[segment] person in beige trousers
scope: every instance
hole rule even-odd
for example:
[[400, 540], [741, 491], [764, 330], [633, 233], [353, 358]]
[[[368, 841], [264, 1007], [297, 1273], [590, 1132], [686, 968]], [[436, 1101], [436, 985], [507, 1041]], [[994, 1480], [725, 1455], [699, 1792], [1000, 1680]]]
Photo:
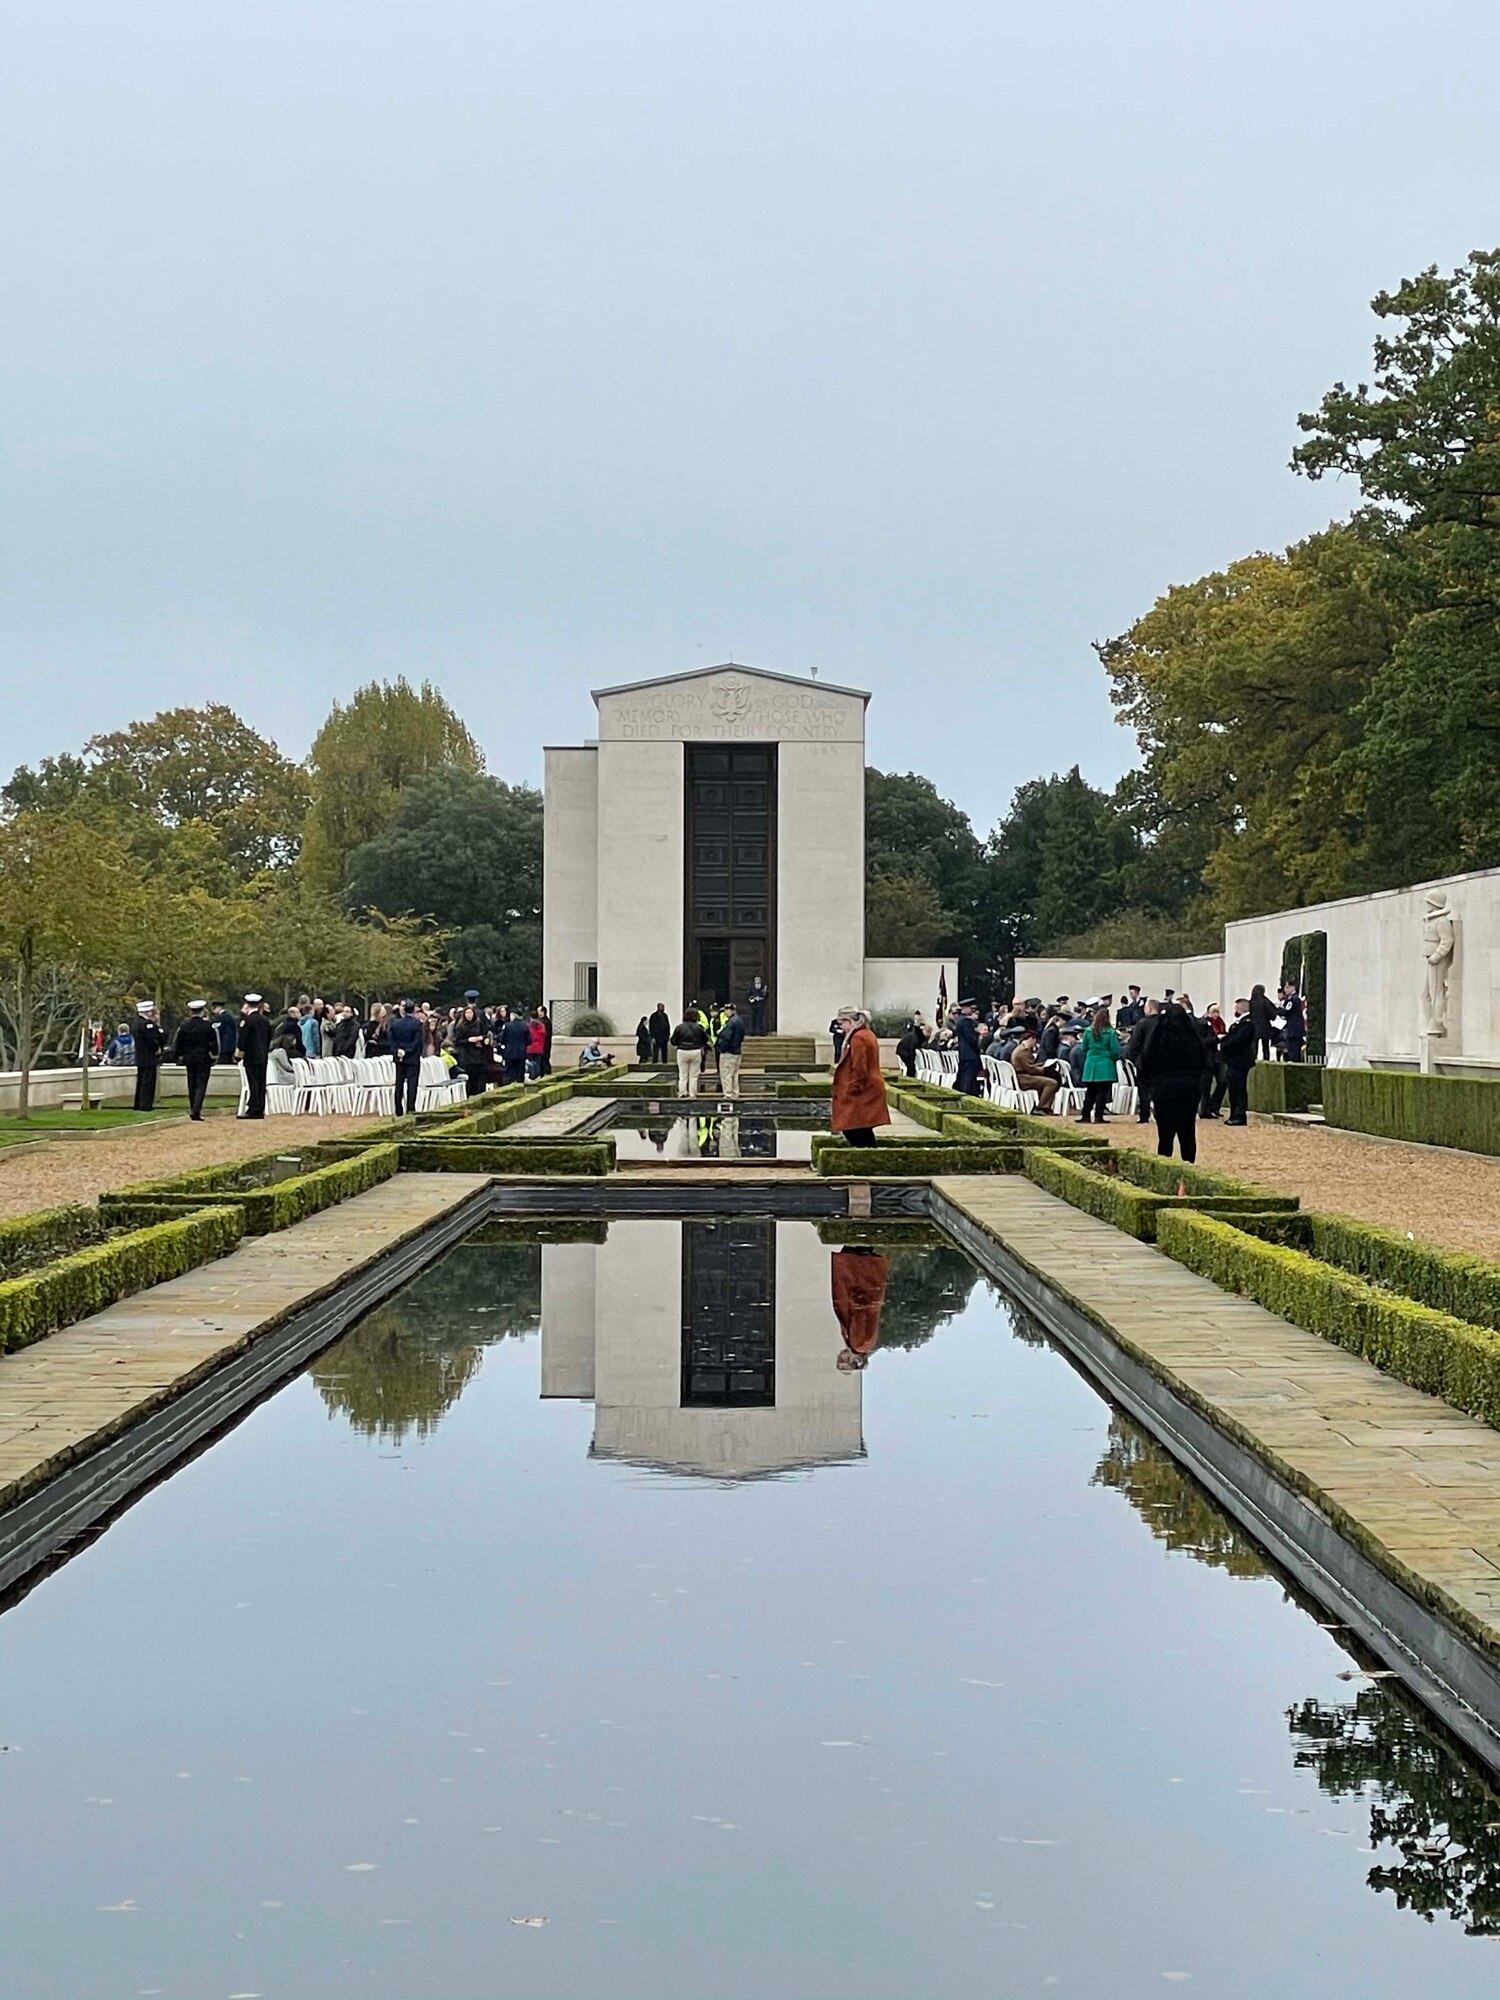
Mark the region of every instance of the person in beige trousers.
[[745, 1025], [735, 1003], [731, 1001], [726, 1016], [719, 1029], [717, 1040], [718, 1068], [721, 1094], [728, 1098], [737, 1098], [745, 1029]]

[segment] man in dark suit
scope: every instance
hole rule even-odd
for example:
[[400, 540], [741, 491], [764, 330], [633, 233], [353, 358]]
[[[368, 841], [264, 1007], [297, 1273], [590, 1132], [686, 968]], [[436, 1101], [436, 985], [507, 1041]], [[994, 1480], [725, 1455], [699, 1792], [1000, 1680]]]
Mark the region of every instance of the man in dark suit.
[[973, 998], [961, 1001], [950, 1020], [958, 1055], [956, 1089], [962, 1094], [979, 1095], [981, 1091], [982, 1053], [978, 1032], [977, 1003]]
[[1228, 1125], [1245, 1126], [1248, 1122], [1248, 1073], [1257, 1061], [1257, 1032], [1247, 998], [1235, 1001], [1235, 1018], [1226, 1031], [1218, 1050], [1226, 1072], [1229, 1107]]
[[207, 1014], [207, 1002], [203, 1000], [189, 1001], [189, 1017], [177, 1028], [172, 1057], [185, 1069], [190, 1118], [192, 1122], [202, 1122], [204, 1098], [219, 1044], [216, 1027]]
[[157, 1018], [154, 1002], [145, 1001], [138, 1004], [134, 1035], [136, 1077], [134, 1107], [137, 1111], [149, 1111], [154, 1109], [158, 1070], [165, 1046], [165, 1034]]
[[239, 1116], [248, 1119], [263, 1119], [266, 1114], [266, 1081], [273, 1025], [258, 992], [245, 995], [237, 1037], [237, 1048], [242, 1060], [247, 1087], [246, 1105]]
[[1116, 1012], [1116, 1029], [1123, 1034], [1129, 1034], [1145, 1016], [1145, 1005], [1141, 997], [1141, 988], [1133, 983], [1128, 988], [1128, 998]]

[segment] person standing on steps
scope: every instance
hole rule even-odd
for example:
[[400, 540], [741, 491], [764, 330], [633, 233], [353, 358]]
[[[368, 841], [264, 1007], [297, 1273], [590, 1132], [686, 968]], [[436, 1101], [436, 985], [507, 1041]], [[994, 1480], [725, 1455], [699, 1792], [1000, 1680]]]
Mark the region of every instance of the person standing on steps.
[[1196, 1022], [1178, 1004], [1170, 1004], [1143, 1025], [1143, 1039], [1137, 1074], [1149, 1088], [1158, 1135], [1158, 1155], [1170, 1158], [1175, 1143], [1186, 1163], [1196, 1160], [1196, 1116], [1208, 1058]]
[[426, 1027], [417, 1013], [414, 1002], [408, 999], [402, 1003], [400, 1012], [391, 1019], [388, 1032], [389, 1042], [395, 1061], [395, 1116], [414, 1115], [416, 1111], [421, 1062], [426, 1042]]
[[215, 1023], [208, 1019], [206, 1000], [193, 1000], [188, 1003], [188, 1015], [176, 1032], [173, 1048], [173, 1060], [185, 1068], [190, 1121], [202, 1122], [204, 1098], [214, 1062], [218, 1054], [219, 1040]]
[[643, 1015], [638, 1022], [636, 1033], [636, 1062], [642, 1064], [649, 1064], [652, 1059], [652, 1035], [648, 1017]]
[[266, 1114], [266, 1080], [273, 1029], [271, 1021], [258, 992], [245, 995], [236, 1041], [244, 1072], [247, 1090], [245, 1108], [237, 1115], [246, 1119], [263, 1119]]
[[765, 1033], [766, 1023], [766, 1013], [770, 996], [764, 977], [758, 974], [753, 977], [747, 996], [746, 1007], [748, 1018], [748, 1034], [759, 1037]]
[[669, 1049], [672, 1025], [663, 1001], [658, 1001], [647, 1022], [650, 1039], [650, 1052], [649, 1059], [660, 1065], [665, 1065], [669, 1059]]
[[1220, 1046], [1220, 1054], [1226, 1071], [1229, 1114], [1226, 1123], [1231, 1126], [1246, 1126], [1248, 1122], [1248, 1076], [1257, 1059], [1257, 1038], [1248, 1000], [1240, 999], [1235, 1001], [1235, 1018], [1227, 1029]]
[[732, 1000], [718, 1030], [716, 1042], [721, 1093], [733, 1099], [738, 1093], [745, 1024]]
[[830, 1130], [842, 1134], [849, 1146], [868, 1147], [876, 1144], [875, 1129], [891, 1123], [884, 1081], [881, 1073], [879, 1043], [870, 1025], [869, 1014], [852, 1006], [841, 1009], [836, 1017], [842, 1037], [842, 1050], [833, 1072], [830, 1113]]
[[695, 1003], [689, 1003], [680, 1022], [672, 1031], [670, 1039], [676, 1054], [678, 1073], [679, 1096], [686, 1098], [696, 1097], [702, 1067], [709, 1042], [709, 1032], [703, 1016]]
[[157, 1019], [154, 1003], [146, 1001], [138, 1003], [134, 1037], [136, 1074], [134, 1109], [138, 1111], [150, 1111], [154, 1108], [158, 1069], [165, 1046], [165, 1034]]

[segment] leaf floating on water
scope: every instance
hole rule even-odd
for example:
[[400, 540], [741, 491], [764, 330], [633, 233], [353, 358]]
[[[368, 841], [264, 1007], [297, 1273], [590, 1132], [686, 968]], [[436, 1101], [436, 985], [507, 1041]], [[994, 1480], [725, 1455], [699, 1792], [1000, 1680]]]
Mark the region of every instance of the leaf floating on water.
[[1352, 1669], [1339, 1672], [1336, 1677], [1343, 1681], [1368, 1680], [1372, 1681], [1398, 1677], [1395, 1670], [1386, 1669], [1368, 1670], [1359, 1670]]
[[994, 1690], [1004, 1689], [1005, 1684], [999, 1681], [983, 1679], [972, 1677], [960, 1677], [960, 1684], [968, 1686], [981, 1687]]
[[855, 1741], [850, 1739], [831, 1739], [820, 1742], [820, 1747], [859, 1747]]
[[137, 1911], [139, 1907], [134, 1898], [126, 1898], [113, 1905], [96, 1906], [99, 1911], [105, 1913], [132, 1913]]
[[1163, 1971], [1162, 1976], [1164, 1980], [1175, 1982], [1182, 1982], [1190, 1980], [1192, 1976], [1190, 1972], [1179, 1970]]
[[523, 1916], [510, 1918], [511, 1924], [522, 1927], [544, 1927], [550, 1920], [544, 1916]]
[[377, 1868], [377, 1864], [366, 1861], [345, 1865], [345, 1872], [371, 1872]]

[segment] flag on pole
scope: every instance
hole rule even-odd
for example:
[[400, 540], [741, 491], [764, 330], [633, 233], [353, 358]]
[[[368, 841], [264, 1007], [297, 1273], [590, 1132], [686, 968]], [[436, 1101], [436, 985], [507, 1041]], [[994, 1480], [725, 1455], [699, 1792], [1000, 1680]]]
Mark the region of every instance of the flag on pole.
[[936, 1025], [941, 1026], [944, 1021], [948, 1003], [948, 995], [946, 981], [946, 965], [940, 965], [936, 1010]]

